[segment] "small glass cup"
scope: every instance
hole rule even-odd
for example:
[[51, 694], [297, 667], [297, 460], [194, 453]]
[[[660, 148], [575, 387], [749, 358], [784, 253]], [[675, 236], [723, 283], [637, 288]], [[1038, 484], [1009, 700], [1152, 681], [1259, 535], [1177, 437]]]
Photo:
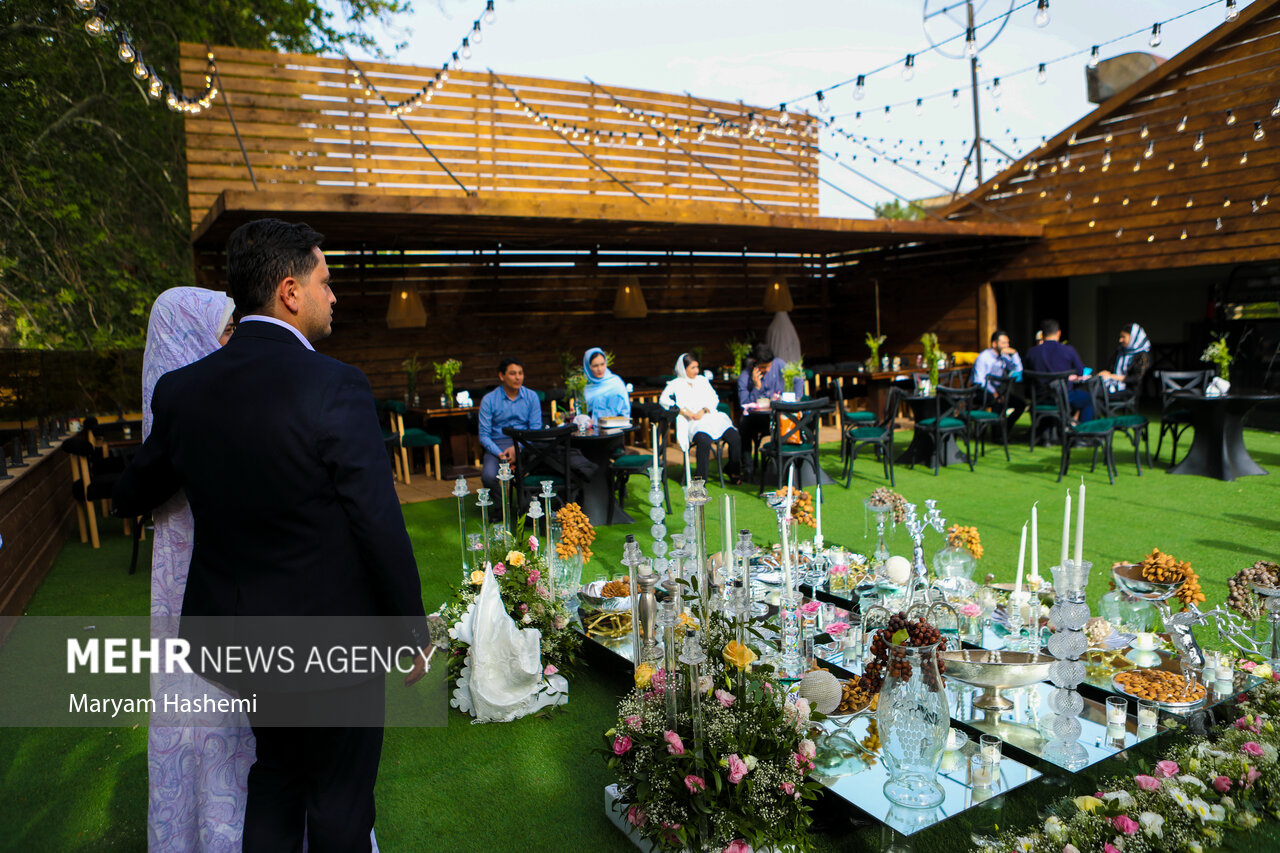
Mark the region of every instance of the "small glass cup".
[[1119, 697], [1108, 697], [1106, 701], [1106, 718], [1108, 727], [1119, 727], [1123, 728], [1126, 722], [1128, 708], [1126, 699]]
[[946, 747], [946, 751], [951, 752], [961, 751], [969, 742], [969, 737], [965, 732], [957, 728], [953, 727], [949, 729]]
[[1137, 713], [1138, 727], [1146, 729], [1154, 729], [1158, 723], [1158, 704], [1154, 701], [1141, 698], [1138, 702], [1138, 709]]
[[995, 775], [995, 764], [990, 756], [980, 751], [969, 758], [969, 784], [971, 788], [980, 789], [988, 789], [993, 786]]
[[999, 764], [1002, 757], [1002, 744], [999, 738], [993, 735], [982, 734], [979, 741], [980, 747], [978, 754], [985, 757], [994, 765]]

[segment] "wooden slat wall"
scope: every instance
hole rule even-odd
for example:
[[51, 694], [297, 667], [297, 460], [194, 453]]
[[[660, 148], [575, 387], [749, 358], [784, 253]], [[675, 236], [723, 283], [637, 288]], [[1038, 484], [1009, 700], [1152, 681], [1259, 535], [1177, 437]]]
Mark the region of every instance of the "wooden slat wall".
[[[679, 353], [700, 347], [707, 370], [732, 362], [726, 345], [751, 333], [762, 339], [773, 316], [762, 309], [766, 283], [776, 272], [786, 275], [796, 307], [791, 314], [809, 364], [824, 357], [831, 349], [829, 280], [821, 257], [762, 255], [530, 250], [477, 253], [413, 251], [325, 252], [337, 300], [332, 336], [318, 346], [321, 351], [365, 370], [378, 397], [400, 397], [406, 384], [400, 362], [415, 352], [428, 364], [418, 383], [425, 400], [441, 392], [429, 364], [452, 357], [464, 362], [455, 386], [465, 388], [494, 384], [499, 359], [510, 354], [522, 358], [530, 387], [544, 390], [561, 384], [560, 352], [571, 352], [576, 365], [587, 347], [601, 346], [617, 355], [614, 371], [627, 378], [669, 374]], [[390, 294], [407, 285], [416, 285], [429, 315], [424, 329], [389, 330], [384, 322]], [[623, 275], [637, 275], [650, 312], [644, 320], [616, 320], [612, 311], [618, 280]], [[196, 249], [197, 280], [204, 286], [225, 289], [221, 252]]]
[[[1229, 24], [1191, 57], [1175, 57], [1176, 70], [1157, 79], [1117, 108], [1100, 108], [1095, 120], [1085, 119], [1075, 131], [1075, 142], [1065, 139], [1034, 154], [1031, 168], [1005, 174], [982, 197], [982, 207], [970, 205], [957, 211], [952, 219], [988, 220], [997, 215], [1045, 225], [1044, 239], [1013, 259], [995, 277], [1001, 280], [1037, 279], [1099, 273], [1272, 260], [1280, 254], [1280, 72], [1280, 2], [1261, 0], [1243, 14], [1238, 26]], [[1255, 141], [1255, 121], [1266, 136]], [[1105, 171], [1102, 163], [1108, 148], [1112, 159]], [[1203, 149], [1194, 149], [1199, 134], [1203, 134]], [[1236, 121], [1228, 125], [1228, 109]]]
[[[21, 615], [62, 547], [66, 536], [74, 524], [71, 520], [74, 507], [71, 491], [71, 468], [68, 455], [58, 450], [49, 450], [27, 468], [12, 470], [16, 478], [0, 486], [0, 527], [4, 532], [4, 547], [0, 549], [0, 616], [8, 617]], [[120, 570], [122, 577], [127, 567], [121, 565]]]
[[[745, 208], [818, 215], [817, 150], [799, 131], [800, 116], [789, 124], [798, 131], [788, 134], [775, 127], [753, 139], [708, 135], [702, 143], [685, 133], [678, 144], [661, 145], [645, 120], [615, 111], [614, 95], [628, 107], [687, 125], [713, 123], [712, 115], [747, 126], [751, 112], [776, 119], [776, 111], [685, 96], [564, 81], [472, 72], [451, 72], [447, 86], [428, 103], [402, 116], [404, 124], [350, 75], [354, 66], [343, 59], [214, 47], [223, 89], [212, 109], [186, 119], [189, 200], [194, 228], [222, 189], [253, 189], [226, 107], [229, 103], [259, 186], [319, 186], [401, 194], [463, 194], [462, 190], [424, 148], [424, 143], [471, 193], [537, 198], [582, 196], [679, 201], [741, 205]], [[381, 63], [360, 63], [359, 68], [392, 103], [418, 91], [437, 70]], [[573, 142], [600, 164], [593, 164], [554, 132], [529, 119], [502, 82], [537, 109], [556, 118], [604, 134], [631, 134], [627, 142]], [[187, 92], [203, 89], [206, 70], [205, 46], [182, 44], [182, 81]], [[637, 130], [647, 134], [642, 148], [634, 140]]]

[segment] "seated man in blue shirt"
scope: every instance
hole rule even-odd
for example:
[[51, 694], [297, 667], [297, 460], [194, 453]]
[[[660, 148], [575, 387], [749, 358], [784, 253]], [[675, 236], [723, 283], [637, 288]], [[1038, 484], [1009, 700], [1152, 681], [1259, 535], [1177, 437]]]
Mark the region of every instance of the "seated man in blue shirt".
[[522, 363], [518, 359], [506, 358], [501, 361], [499, 367], [500, 386], [484, 396], [481, 401], [479, 415], [479, 438], [485, 452], [482, 477], [483, 486], [490, 489], [492, 498], [498, 503], [500, 485], [497, 477], [499, 462], [506, 461], [514, 466], [515, 452], [512, 440], [503, 433], [504, 428], [535, 430], [542, 428], [541, 406], [537, 394], [524, 386], [524, 372]]
[[[1081, 358], [1072, 345], [1061, 343], [1061, 326], [1055, 319], [1046, 319], [1041, 324], [1040, 330], [1043, 342], [1030, 350], [1026, 358], [1026, 366], [1032, 371], [1044, 373], [1071, 372], [1070, 380], [1075, 381], [1084, 374], [1085, 369]], [[1077, 388], [1069, 391], [1068, 398], [1072, 410], [1079, 413], [1081, 420], [1091, 420], [1093, 416], [1093, 408], [1090, 394], [1084, 389]]]
[[[743, 411], [739, 428], [744, 446], [748, 451], [743, 474], [749, 479], [752, 475], [750, 450], [754, 448], [757, 440], [771, 431], [771, 417], [768, 411], [768, 402], [779, 398], [786, 389], [782, 374], [784, 365], [782, 359], [776, 358], [771, 348], [763, 342], [756, 344], [738, 379], [738, 398]], [[803, 398], [803, 377], [797, 377], [792, 387], [797, 401]], [[765, 405], [756, 410], [746, 408], [762, 399], [766, 400]]]
[[977, 402], [979, 406], [986, 407], [1006, 416], [1008, 425], [1013, 426], [1026, 408], [1025, 400], [1011, 391], [1008, 400], [999, 397], [997, 379], [1009, 375], [1020, 375], [1023, 369], [1021, 360], [1017, 351], [1011, 347], [1007, 333], [998, 329], [990, 337], [991, 346], [980, 353], [975, 362], [972, 374], [972, 384], [983, 390]]

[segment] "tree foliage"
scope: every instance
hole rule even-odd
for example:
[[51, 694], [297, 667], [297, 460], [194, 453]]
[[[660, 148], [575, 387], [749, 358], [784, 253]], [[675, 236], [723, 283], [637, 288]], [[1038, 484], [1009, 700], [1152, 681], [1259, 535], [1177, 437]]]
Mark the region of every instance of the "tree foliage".
[[[0, 6], [0, 347], [94, 349], [141, 346], [149, 305], [161, 290], [193, 282], [182, 119], [150, 99], [115, 55], [115, 39], [90, 37], [83, 27], [85, 16], [70, 0], [6, 0]], [[122, 23], [149, 63], [177, 89], [179, 41], [316, 53], [352, 44], [377, 48], [367, 28], [408, 10], [408, 0], [344, 0], [337, 15], [311, 0], [112, 0], [109, 17]]]
[[904, 205], [896, 199], [875, 205], [875, 213], [878, 218], [901, 220], [920, 220], [926, 217], [924, 209], [919, 205], [913, 202]]

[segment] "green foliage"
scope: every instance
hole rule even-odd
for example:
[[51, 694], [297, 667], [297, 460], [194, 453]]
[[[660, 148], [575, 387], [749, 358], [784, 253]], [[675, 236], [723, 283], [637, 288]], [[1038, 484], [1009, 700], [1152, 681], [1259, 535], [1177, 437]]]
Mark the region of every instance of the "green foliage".
[[743, 341], [733, 340], [728, 343], [728, 349], [733, 359], [733, 371], [735, 376], [741, 373], [744, 359], [750, 354], [752, 347], [750, 343]]
[[875, 215], [879, 218], [910, 221], [923, 219], [926, 215], [924, 209], [914, 202], [904, 205], [897, 200], [886, 202], [875, 205]]
[[1206, 348], [1202, 354], [1201, 361], [1214, 363], [1218, 370], [1219, 376], [1226, 381], [1230, 381], [1229, 376], [1230, 366], [1233, 358], [1227, 343], [1227, 335], [1224, 334], [1214, 339]]
[[[92, 38], [83, 28], [84, 15], [67, 0], [8, 0], [0, 6], [0, 207], [0, 347], [96, 350], [142, 346], [150, 302], [166, 288], [194, 284], [182, 119], [150, 99], [115, 56], [114, 37]], [[126, 25], [132, 40], [163, 79], [178, 84], [179, 40], [303, 52], [336, 49], [345, 44], [375, 46], [365, 27], [408, 9], [406, 0], [344, 0], [339, 12], [326, 11], [317, 0], [175, 0], [121, 0], [110, 5], [110, 16]]]
[[784, 363], [781, 373], [784, 383], [784, 387], [789, 390], [796, 379], [804, 376], [805, 374], [803, 363], [803, 359], [798, 359], [797, 361]]
[[938, 380], [939, 343], [937, 335], [933, 333], [926, 333], [920, 338], [923, 349], [923, 358], [928, 368], [929, 378], [931, 388], [936, 388]]

